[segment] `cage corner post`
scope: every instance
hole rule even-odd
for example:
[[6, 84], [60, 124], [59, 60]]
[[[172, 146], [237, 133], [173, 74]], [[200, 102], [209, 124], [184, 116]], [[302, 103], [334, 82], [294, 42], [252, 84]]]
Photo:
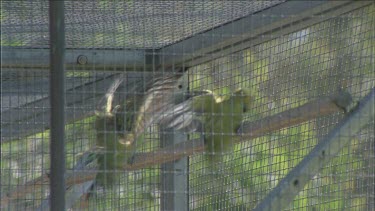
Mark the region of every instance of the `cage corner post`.
[[[182, 210], [180, 211], [188, 210], [188, 186], [188, 157], [185, 157], [176, 161], [166, 163], [161, 165], [161, 199], [160, 206], [161, 210]], [[164, 147], [174, 145], [183, 142], [187, 140], [187, 134], [179, 131], [175, 131], [172, 129], [160, 129], [160, 135], [161, 147]]]
[[50, 170], [50, 210], [65, 210], [65, 71], [65, 34], [64, 11], [64, 1], [55, 1], [49, 0], [49, 19], [50, 41], [50, 91], [51, 119], [50, 125], [51, 129], [50, 136], [50, 155], [51, 159]]

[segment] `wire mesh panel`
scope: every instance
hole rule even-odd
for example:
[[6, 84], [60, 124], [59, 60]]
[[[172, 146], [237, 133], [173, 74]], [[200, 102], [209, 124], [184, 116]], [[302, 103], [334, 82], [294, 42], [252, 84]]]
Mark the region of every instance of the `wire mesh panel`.
[[[251, 108], [243, 118], [253, 121], [299, 106], [313, 100], [336, 93], [341, 89], [349, 90], [356, 102], [369, 92], [374, 86], [373, 51], [373, 35], [374, 7], [366, 7], [309, 27], [305, 29], [262, 43], [244, 51], [195, 67], [197, 84], [209, 89], [216, 89], [220, 93], [239, 87], [249, 87], [252, 95]], [[224, 157], [224, 169], [219, 170], [205, 180], [204, 177], [210, 174], [210, 166], [205, 166], [201, 155], [192, 157], [190, 169], [191, 173], [190, 182], [191, 199], [189, 207], [207, 210], [252, 209], [292, 169], [296, 166], [333, 127], [342, 120], [343, 112], [327, 116], [323, 116], [295, 125], [291, 122], [289, 127], [268, 133], [258, 138], [234, 145], [234, 153], [230, 153]], [[374, 122], [370, 122], [361, 132], [352, 139], [349, 145], [344, 147], [318, 175], [311, 175], [312, 179], [295, 199], [288, 209], [311, 209], [322, 210], [339, 209], [372, 210], [374, 202], [372, 191], [374, 187], [373, 134]]]
[[[217, 26], [280, 3], [281, 1], [268, 1], [249, 3], [245, 1], [221, 2], [203, 1], [199, 2], [189, 1], [124, 1], [111, 2], [105, 1], [66, 1], [65, 5], [66, 13], [66, 38], [67, 48], [145, 48], [156, 49]], [[2, 4], [4, 21], [3, 30], [7, 31], [3, 35], [6, 45], [48, 48], [48, 2], [42, 1], [25, 1], [19, 2], [7, 1]]]
[[[298, 165], [338, 127], [352, 114], [375, 87], [374, 62], [374, 23], [375, 5], [370, 2], [353, 3], [308, 1], [304, 3], [283, 1], [99, 1], [65, 1], [66, 41], [65, 104], [66, 116], [65, 139], [66, 159], [66, 208], [74, 210], [252, 210], [262, 203]], [[1, 208], [5, 210], [49, 210], [50, 134], [50, 85], [49, 63], [48, 4], [44, 1], [2, 1], [1, 139]], [[295, 210], [374, 210], [375, 136], [373, 117], [361, 130], [350, 135], [349, 144], [340, 141], [338, 154], [330, 157], [330, 162], [318, 171], [307, 170], [301, 174], [310, 180], [286, 206], [278, 209]]]

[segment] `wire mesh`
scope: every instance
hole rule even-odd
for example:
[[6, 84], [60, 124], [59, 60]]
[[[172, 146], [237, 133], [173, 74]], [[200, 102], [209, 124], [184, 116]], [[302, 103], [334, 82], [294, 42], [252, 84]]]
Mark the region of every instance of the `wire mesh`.
[[[275, 114], [288, 109], [299, 106], [311, 100], [337, 92], [342, 87], [349, 90], [353, 97], [358, 100], [374, 86], [374, 78], [372, 49], [373, 29], [373, 7], [367, 7], [309, 27], [305, 29], [261, 44], [244, 51], [196, 68], [199, 82], [202, 86], [221, 89], [233, 86], [250, 87], [254, 94], [253, 107], [247, 118], [252, 120]], [[235, 146], [235, 151], [226, 158], [225, 168], [212, 183], [202, 179], [207, 173], [207, 167], [202, 167], [202, 158], [199, 154], [191, 159], [190, 191], [192, 191], [190, 207], [209, 210], [244, 209], [251, 209], [303, 158], [307, 155], [320, 139], [342, 119], [343, 114], [333, 114], [283, 129]], [[317, 175], [310, 175], [314, 178], [297, 197], [288, 209], [315, 209], [319, 210], [340, 209], [351, 209], [370, 210], [373, 206], [373, 194], [359, 194], [360, 190], [367, 192], [374, 188], [373, 182], [369, 182], [368, 177], [373, 177], [373, 152], [360, 155], [352, 152], [360, 145], [362, 149], [373, 149], [373, 141], [364, 141], [359, 135]], [[373, 122], [362, 131], [366, 134], [373, 134]], [[215, 184], [223, 188], [219, 192], [214, 188]], [[213, 200], [204, 200], [211, 196]], [[360, 179], [361, 175], [368, 175]]]
[[[265, 34], [265, 41], [244, 50], [233, 52], [191, 67], [184, 63], [165, 64], [163, 59], [181, 53], [185, 56], [192, 56], [177, 50], [168, 54], [158, 53], [158, 49], [212, 29], [217, 28], [251, 14], [255, 16], [263, 10], [282, 3], [284, 1], [262, 1], [251, 3], [247, 1], [139, 1], [122, 2], [92, 1], [86, 2], [66, 1], [66, 43], [68, 49], [116, 49], [133, 51], [148, 49], [146, 56], [152, 56], [151, 63], [146, 57], [143, 64], [125, 60], [129, 54], [123, 53], [124, 64], [114, 67], [109, 64], [101, 65], [89, 59], [88, 66], [73, 64], [66, 72], [66, 116], [67, 202], [72, 210], [153, 210], [166, 209], [165, 203], [172, 203], [176, 210], [250, 210], [256, 207], [265, 197], [345, 116], [345, 112], [337, 112], [326, 115], [319, 115], [300, 124], [289, 123], [286, 127], [265, 133], [255, 138], [238, 135], [236, 117], [241, 116], [241, 121], [255, 122], [345, 90], [358, 102], [375, 87], [374, 62], [374, 5], [363, 7], [293, 32], [277, 36]], [[5, 210], [48, 209], [50, 156], [49, 158], [49, 76], [47, 68], [21, 67], [23, 60], [18, 60], [15, 66], [1, 67], [1, 205]], [[319, 172], [311, 179], [286, 210], [374, 210], [375, 171], [374, 122], [372, 121]], [[43, 1], [2, 1], [2, 47], [43, 49], [49, 47], [48, 22], [48, 4]], [[178, 77], [185, 69], [189, 82], [182, 102], [196, 102], [203, 93], [214, 93], [215, 98], [225, 100], [213, 109], [180, 115], [175, 106], [180, 106]], [[174, 131], [198, 146], [177, 145], [178, 140], [169, 140], [176, 144], [163, 151], [159, 147], [169, 147], [161, 143], [160, 138], [171, 132], [162, 128], [159, 123], [169, 115], [181, 117], [183, 121], [191, 120], [195, 130]], [[208, 149], [212, 140], [222, 146], [226, 138], [230, 139], [228, 150], [218, 156]], [[235, 105], [244, 104], [244, 98], [235, 102], [239, 88], [251, 96], [250, 106], [235, 110]], [[127, 147], [126, 142], [136, 126], [143, 123], [136, 146]], [[183, 156], [188, 165], [184, 170], [174, 164], [181, 149], [190, 151]], [[130, 169], [129, 165], [145, 159], [152, 163], [142, 168]], [[118, 78], [123, 80], [111, 99], [108, 90]], [[170, 87], [154, 88], [172, 75], [175, 80]], [[178, 194], [186, 198], [186, 204], [173, 204]], [[210, 34], [205, 38], [209, 40], [226, 34]], [[172, 175], [170, 182], [160, 182], [168, 174]], [[176, 185], [174, 181], [186, 181], [186, 185]], [[234, 49], [243, 43], [239, 42], [230, 47]], [[198, 147], [203, 140], [206, 150]], [[109, 57], [119, 55], [109, 52]], [[218, 161], [210, 161], [215, 156]], [[137, 121], [143, 115], [144, 119]]]
[[[66, 42], [67, 48], [150, 48], [159, 48], [191, 36], [195, 34], [223, 24], [277, 4], [284, 1], [267, 1], [255, 2], [250, 4], [246, 1], [221, 2], [203, 1], [199, 2], [189, 1], [121, 1], [109, 2], [111, 1], [65, 1], [66, 15]], [[7, 1], [2, 4], [4, 12], [3, 16], [7, 18], [2, 27], [5, 32], [3, 36], [6, 41], [13, 45], [40, 48], [48, 48], [48, 2], [42, 1]]]

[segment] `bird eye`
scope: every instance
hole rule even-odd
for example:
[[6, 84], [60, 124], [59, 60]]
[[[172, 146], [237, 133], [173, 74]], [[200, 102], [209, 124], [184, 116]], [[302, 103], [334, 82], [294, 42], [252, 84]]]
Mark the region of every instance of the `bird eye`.
[[182, 89], [182, 85], [181, 84], [177, 86], [179, 87], [177, 88]]

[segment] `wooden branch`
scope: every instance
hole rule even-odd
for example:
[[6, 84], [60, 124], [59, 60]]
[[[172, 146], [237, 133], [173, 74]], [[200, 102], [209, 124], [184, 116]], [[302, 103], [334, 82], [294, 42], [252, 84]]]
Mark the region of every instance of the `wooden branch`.
[[[7, 207], [9, 203], [13, 200], [21, 198], [29, 194], [34, 192], [38, 189], [41, 189], [44, 185], [44, 187], [48, 186], [50, 181], [49, 174], [43, 174], [43, 175], [34, 180], [30, 181], [25, 184], [20, 186], [14, 190], [8, 193], [3, 197], [1, 199], [1, 208], [3, 208]], [[74, 174], [73, 172], [68, 174], [66, 181], [66, 187], [69, 187], [75, 184], [79, 184], [85, 182], [96, 179], [95, 178], [97, 173], [96, 171], [74, 171]]]
[[[97, 149], [93, 149], [86, 152], [81, 155], [80, 158], [72, 170], [67, 171], [65, 178], [66, 187], [68, 188], [74, 185], [89, 181], [95, 179], [97, 173], [96, 168], [96, 157], [89, 156]], [[27, 195], [35, 192], [43, 188], [49, 186], [50, 182], [49, 174], [45, 173], [39, 177], [20, 186], [11, 191], [4, 195], [1, 199], [1, 209], [8, 207], [10, 202], [13, 200], [19, 199]]]
[[298, 107], [290, 109], [286, 111], [252, 122], [244, 122], [237, 132], [243, 137], [252, 139], [258, 137], [265, 135], [267, 133], [302, 123], [323, 116], [335, 113], [335, 112], [346, 111], [352, 102], [352, 99], [349, 93], [341, 91], [337, 94], [330, 97], [321, 98]]
[[41, 187], [44, 185], [48, 185], [49, 183], [49, 178], [48, 174], [44, 174], [36, 179], [28, 182], [27, 183], [20, 186], [14, 190], [8, 193], [3, 197], [1, 199], [1, 208], [4, 209], [7, 207], [11, 200], [20, 198], [25, 196], [26, 195], [35, 191], [36, 187]]
[[135, 156], [133, 165], [128, 164], [124, 165], [123, 169], [128, 170], [135, 170], [140, 169], [151, 166], [156, 165], [174, 161], [182, 158], [188, 156], [198, 153], [204, 152], [205, 146], [203, 140], [199, 139], [194, 139], [188, 141], [158, 150], [153, 152], [143, 153], [137, 153]]

